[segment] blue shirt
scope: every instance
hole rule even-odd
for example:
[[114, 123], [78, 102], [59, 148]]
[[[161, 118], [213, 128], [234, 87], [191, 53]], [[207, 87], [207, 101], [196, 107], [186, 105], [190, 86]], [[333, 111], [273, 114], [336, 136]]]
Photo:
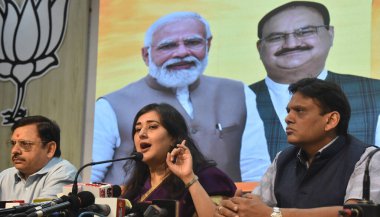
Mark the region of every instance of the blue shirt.
[[35, 173], [29, 176], [26, 180], [22, 178], [20, 172], [14, 167], [6, 169], [0, 173], [0, 200], [24, 200], [25, 203], [31, 203], [34, 199], [41, 198], [56, 198], [58, 193], [62, 193], [63, 186], [72, 184], [76, 174], [77, 170], [70, 162], [61, 158], [54, 157], [41, 169]]

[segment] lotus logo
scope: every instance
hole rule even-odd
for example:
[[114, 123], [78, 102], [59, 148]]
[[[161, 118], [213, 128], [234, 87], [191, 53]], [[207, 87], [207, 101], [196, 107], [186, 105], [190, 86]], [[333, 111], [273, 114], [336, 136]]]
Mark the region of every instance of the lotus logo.
[[2, 125], [11, 125], [17, 120], [27, 115], [27, 109], [22, 106], [25, 96], [26, 87], [29, 81], [40, 77], [59, 65], [59, 60], [56, 53], [62, 41], [66, 27], [68, 0], [24, 0], [22, 6], [16, 5], [15, 1], [9, 0], [4, 0], [2, 5], [0, 1], [0, 80], [13, 82], [17, 89], [15, 103], [13, 109], [6, 109], [0, 112], [3, 119]]

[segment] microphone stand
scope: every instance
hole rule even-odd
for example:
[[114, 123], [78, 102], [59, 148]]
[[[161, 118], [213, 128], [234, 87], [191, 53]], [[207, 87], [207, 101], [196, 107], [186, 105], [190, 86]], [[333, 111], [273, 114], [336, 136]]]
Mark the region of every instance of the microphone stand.
[[343, 210], [341, 210], [338, 212], [340, 216], [347, 217], [379, 217], [380, 215], [380, 206], [379, 204], [375, 204], [371, 199], [370, 201], [370, 184], [369, 165], [372, 158], [374, 154], [380, 151], [379, 147], [368, 154], [368, 158], [366, 164], [363, 180], [363, 199], [361, 200], [356, 204], [347, 204], [343, 206]]
[[131, 156], [123, 158], [115, 159], [111, 160], [107, 160], [103, 161], [95, 162], [88, 163], [79, 168], [79, 169], [76, 174], [73, 182], [72, 191], [71, 193], [74, 195], [77, 195], [78, 191], [78, 178], [81, 171], [85, 168], [89, 166], [93, 166], [94, 165], [108, 163], [125, 160], [133, 159], [137, 161], [138, 161], [142, 160], [143, 156], [141, 153], [137, 152], [136, 152], [131, 155]]

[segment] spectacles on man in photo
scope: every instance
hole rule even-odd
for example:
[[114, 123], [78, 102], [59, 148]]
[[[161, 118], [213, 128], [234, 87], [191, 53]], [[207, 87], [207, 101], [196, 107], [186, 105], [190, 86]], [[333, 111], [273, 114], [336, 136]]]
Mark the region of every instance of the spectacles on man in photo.
[[[194, 50], [199, 50], [204, 48], [206, 44], [206, 39], [202, 38], [191, 38], [183, 40], [183, 44], [187, 49]], [[158, 51], [162, 52], [166, 52], [169, 53], [174, 51], [179, 47], [181, 42], [177, 41], [166, 41], [168, 42], [163, 42], [155, 46], [151, 46], [154, 48]]]
[[18, 144], [20, 148], [24, 151], [30, 151], [33, 145], [42, 143], [43, 144], [47, 142], [45, 141], [39, 141], [39, 142], [24, 140], [9, 140], [8, 142], [7, 140], [7, 145], [13, 148], [16, 144]]
[[326, 25], [320, 25], [318, 26], [308, 26], [297, 29], [294, 31], [290, 33], [272, 33], [260, 40], [270, 45], [280, 44], [284, 42], [288, 39], [290, 35], [292, 35], [299, 40], [302, 40], [314, 37], [318, 34], [318, 30], [323, 27], [329, 30], [330, 26]]

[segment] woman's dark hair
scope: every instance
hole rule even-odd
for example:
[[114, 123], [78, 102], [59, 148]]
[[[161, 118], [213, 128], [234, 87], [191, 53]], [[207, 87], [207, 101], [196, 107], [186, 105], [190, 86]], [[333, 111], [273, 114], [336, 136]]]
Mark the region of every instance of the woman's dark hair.
[[318, 101], [320, 105], [321, 111], [321, 115], [334, 111], [338, 112], [340, 115], [340, 120], [337, 126], [336, 131], [338, 135], [347, 135], [347, 133], [351, 112], [350, 105], [347, 98], [340, 87], [336, 84], [332, 82], [322, 80], [315, 78], [304, 78], [294, 83], [289, 86], [289, 91], [294, 94], [294, 93], [298, 92], [307, 97], [309, 97]]
[[[164, 103], [158, 104], [154, 103], [145, 106], [135, 116], [133, 123], [132, 138], [134, 138], [136, 121], [144, 114], [153, 111], [155, 111], [159, 115], [162, 126], [166, 129], [168, 133], [176, 142], [181, 144], [182, 140], [186, 140], [186, 145], [189, 149], [191, 153], [193, 161], [193, 169], [196, 174], [202, 168], [216, 165], [214, 161], [207, 160], [197, 147], [193, 140], [189, 135], [188, 128], [186, 123], [183, 117], [175, 108], [168, 104]], [[138, 161], [127, 161], [124, 167], [126, 174], [131, 174], [131, 175], [127, 184], [127, 191], [125, 197], [131, 200], [137, 197], [137, 196], [141, 191], [146, 180], [150, 174], [148, 166], [144, 162]], [[173, 198], [183, 193], [184, 188], [184, 183], [176, 175], [172, 174], [163, 181], [170, 183], [170, 189], [168, 189]], [[136, 148], [134, 147], [133, 151], [135, 152]], [[179, 191], [178, 189], [183, 189]]]
[[38, 134], [41, 139], [43, 142], [43, 146], [47, 146], [45, 145], [53, 140], [56, 144], [56, 150], [54, 154], [54, 157], [60, 157], [61, 155], [60, 144], [60, 129], [58, 125], [53, 121], [43, 116], [37, 115], [35, 116], [31, 116], [25, 117], [16, 121], [11, 128], [11, 132], [13, 135], [13, 133], [17, 128], [29, 125], [35, 124], [37, 127]]

